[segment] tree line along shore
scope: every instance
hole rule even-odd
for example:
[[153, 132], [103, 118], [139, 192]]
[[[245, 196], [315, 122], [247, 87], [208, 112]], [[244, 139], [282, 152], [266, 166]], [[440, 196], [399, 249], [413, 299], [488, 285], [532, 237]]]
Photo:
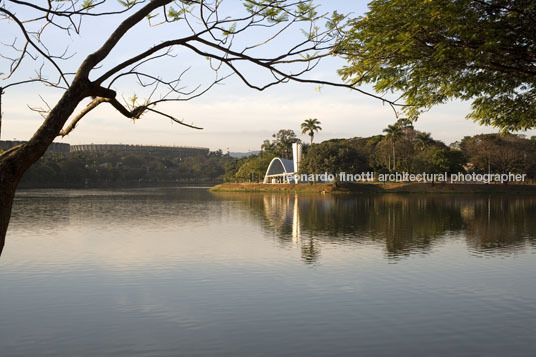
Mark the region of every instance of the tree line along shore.
[[[312, 143], [314, 134], [310, 132], [311, 144], [302, 144], [303, 155], [299, 169], [298, 176], [317, 176], [324, 173], [331, 174], [335, 181], [345, 181], [341, 176], [358, 176], [368, 172], [376, 177], [396, 177], [393, 179], [380, 181], [417, 181], [419, 177], [450, 176], [457, 181], [442, 179], [451, 183], [474, 183], [490, 181], [531, 184], [536, 183], [536, 136], [529, 138], [519, 134], [482, 134], [465, 137], [448, 145], [441, 141], [433, 138], [431, 134], [415, 130], [411, 122], [404, 120], [400, 120], [384, 129], [384, 134], [367, 137], [356, 137], [348, 139], [332, 139], [317, 143]], [[229, 176], [233, 183], [249, 183], [262, 182], [269, 163], [275, 157], [291, 159], [293, 143], [300, 141], [293, 130], [281, 130], [272, 136], [272, 140], [264, 140], [259, 153], [245, 158], [235, 174]]]
[[[418, 131], [408, 124], [397, 123], [394, 132], [364, 138], [336, 139], [315, 143], [303, 144], [303, 156], [299, 173], [303, 175], [323, 173], [344, 173], [351, 175], [367, 172], [388, 177], [396, 173], [419, 174], [478, 175], [501, 174], [524, 175], [524, 182], [510, 182], [506, 185], [466, 185], [438, 182], [425, 184], [413, 182], [380, 182], [349, 184], [338, 182], [334, 184], [276, 185], [261, 185], [269, 163], [275, 157], [292, 158], [292, 143], [300, 141], [293, 130], [281, 130], [262, 143], [258, 153], [240, 158], [218, 151], [186, 156], [170, 152], [88, 152], [48, 153], [28, 170], [21, 180], [20, 188], [91, 188], [108, 187], [169, 186], [189, 184], [213, 185], [228, 183], [224, 186], [218, 186], [215, 190], [264, 191], [311, 191], [316, 192], [351, 191], [432, 191], [465, 192], [476, 189], [487, 192], [514, 191], [530, 192], [530, 188], [519, 188], [536, 183], [536, 139], [512, 134], [483, 134], [465, 137], [461, 140], [448, 145], [432, 138], [431, 134]], [[510, 186], [498, 188], [494, 186]]]

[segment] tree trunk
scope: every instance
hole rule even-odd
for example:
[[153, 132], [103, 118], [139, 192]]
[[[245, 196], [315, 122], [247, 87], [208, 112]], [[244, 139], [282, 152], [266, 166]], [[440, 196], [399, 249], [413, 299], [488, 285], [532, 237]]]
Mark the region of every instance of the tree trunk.
[[72, 84], [49, 114], [41, 126], [30, 140], [26, 143], [8, 150], [0, 155], [0, 254], [4, 246], [6, 234], [8, 228], [14, 196], [16, 188], [25, 171], [33, 164], [43, 156], [49, 146], [58, 135], [65, 123], [84, 97], [88, 96], [88, 89], [89, 81], [79, 81]]
[[394, 139], [392, 143], [393, 157], [393, 171], [397, 170], [396, 169], [396, 159], [395, 150], [395, 146]]
[[11, 211], [16, 187], [22, 175], [18, 173], [17, 165], [14, 161], [5, 159], [6, 157], [10, 157], [9, 152], [13, 150], [10, 150], [0, 156], [0, 256], [4, 246], [6, 234], [11, 214]]
[[[2, 118], [2, 101], [3, 89], [4, 88], [0, 87], [0, 139], [1, 141]], [[0, 252], [1, 254], [1, 249]]]
[[3, 171], [0, 177], [0, 256], [4, 246], [6, 234], [9, 223], [16, 186], [15, 180], [9, 179], [7, 174], [6, 176]]

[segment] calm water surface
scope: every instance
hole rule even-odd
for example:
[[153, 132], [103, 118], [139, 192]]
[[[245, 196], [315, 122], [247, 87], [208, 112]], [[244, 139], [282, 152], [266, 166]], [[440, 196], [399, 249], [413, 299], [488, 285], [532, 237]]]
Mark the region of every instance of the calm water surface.
[[212, 194], [203, 189], [181, 188], [103, 191], [25, 191], [18, 194], [4, 252], [0, 260], [0, 356], [186, 356], [205, 355], [250, 356], [327, 355], [372, 356], [536, 356], [536, 197], [417, 195], [348, 196], [263, 194]]

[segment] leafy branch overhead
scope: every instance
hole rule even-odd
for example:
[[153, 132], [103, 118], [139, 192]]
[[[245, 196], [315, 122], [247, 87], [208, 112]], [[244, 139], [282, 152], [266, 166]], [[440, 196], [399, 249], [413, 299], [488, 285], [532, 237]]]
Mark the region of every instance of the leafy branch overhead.
[[372, 83], [376, 91], [382, 93], [399, 92], [407, 105], [401, 109], [414, 121], [423, 110], [455, 98], [472, 102], [472, 112], [467, 116], [481, 124], [492, 125], [504, 131], [510, 131], [533, 128], [536, 124], [536, 3], [532, 0], [372, 0], [366, 15], [353, 20], [348, 36], [338, 43], [336, 51], [347, 59], [349, 64], [339, 71], [344, 79], [353, 83]]

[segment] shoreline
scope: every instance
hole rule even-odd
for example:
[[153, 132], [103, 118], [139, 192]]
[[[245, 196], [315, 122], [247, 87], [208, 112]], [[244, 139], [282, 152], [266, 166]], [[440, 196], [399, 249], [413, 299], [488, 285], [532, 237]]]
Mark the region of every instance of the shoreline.
[[211, 187], [210, 192], [268, 192], [272, 193], [276, 192], [291, 193], [483, 193], [536, 194], [536, 185], [532, 184], [469, 184], [437, 183], [433, 184], [429, 183], [383, 183], [379, 184], [361, 183], [347, 183], [285, 184], [238, 183], [224, 183]]

